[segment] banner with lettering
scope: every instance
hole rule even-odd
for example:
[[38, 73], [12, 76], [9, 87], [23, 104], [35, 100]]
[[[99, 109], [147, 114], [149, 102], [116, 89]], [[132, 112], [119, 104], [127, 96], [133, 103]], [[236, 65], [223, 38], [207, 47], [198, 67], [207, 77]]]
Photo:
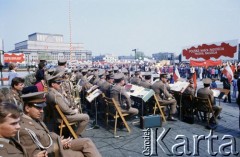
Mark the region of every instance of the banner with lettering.
[[24, 61], [24, 54], [22, 53], [4, 53], [4, 63], [23, 63]]
[[182, 61], [196, 60], [200, 61], [207, 60], [238, 60], [238, 40], [229, 40], [231, 41], [226, 41], [209, 44], [205, 44], [187, 47], [182, 50]]

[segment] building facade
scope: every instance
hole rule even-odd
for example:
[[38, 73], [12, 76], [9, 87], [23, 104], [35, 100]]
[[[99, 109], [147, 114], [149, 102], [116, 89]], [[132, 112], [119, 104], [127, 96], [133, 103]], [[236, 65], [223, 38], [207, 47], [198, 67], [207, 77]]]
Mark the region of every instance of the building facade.
[[102, 62], [113, 63], [118, 61], [118, 56], [116, 56], [112, 54], [108, 54], [104, 55], [94, 56], [92, 59], [92, 61], [97, 62]]
[[58, 34], [38, 33], [35, 33], [28, 35], [28, 40], [23, 41], [15, 44], [15, 49], [9, 52], [14, 53], [24, 53], [25, 55], [25, 62], [27, 63], [38, 62], [41, 60], [46, 60], [49, 62], [57, 62], [57, 60], [61, 60], [63, 59], [70, 60], [70, 46], [71, 48], [71, 60], [83, 61], [87, 61], [92, 60], [92, 52], [87, 50], [82, 49], [84, 48], [82, 43], [72, 43], [72, 44], [64, 42], [63, 37], [63, 35]]
[[152, 57], [157, 61], [168, 60], [173, 61], [174, 59], [174, 53], [164, 52], [160, 52], [158, 53], [152, 54]]

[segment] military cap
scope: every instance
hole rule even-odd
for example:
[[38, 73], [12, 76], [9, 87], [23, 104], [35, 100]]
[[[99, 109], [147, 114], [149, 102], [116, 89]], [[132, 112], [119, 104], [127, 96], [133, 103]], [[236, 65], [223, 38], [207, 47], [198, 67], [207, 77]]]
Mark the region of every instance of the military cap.
[[47, 70], [49, 71], [47, 72], [51, 73], [55, 71], [55, 69], [53, 68], [51, 68]]
[[105, 71], [104, 70], [100, 70], [98, 73], [98, 76], [101, 76], [105, 74]]
[[116, 66], [114, 66], [113, 69], [115, 71], [119, 70], [120, 69]]
[[128, 73], [128, 70], [125, 68], [123, 68], [122, 71], [122, 73]]
[[143, 73], [142, 74], [142, 75], [147, 76], [151, 76], [153, 74], [150, 72], [145, 72]]
[[190, 85], [191, 84], [194, 84], [193, 80], [189, 80]]
[[67, 62], [67, 60], [63, 59], [62, 60], [58, 60], [58, 64], [66, 64]]
[[140, 70], [139, 69], [135, 71], [135, 75], [140, 75]]
[[64, 74], [64, 72], [59, 72], [58, 74], [51, 76], [47, 78], [47, 81], [62, 82], [62, 77]]
[[112, 69], [108, 69], [108, 72], [112, 72], [113, 70]]
[[168, 78], [167, 74], [163, 73], [164, 74], [160, 74], [160, 78]]
[[124, 78], [124, 74], [122, 73], [117, 73], [115, 74], [114, 75], [114, 80], [119, 80]]
[[83, 73], [86, 72], [84, 73], [88, 72], [88, 69], [83, 69], [82, 71]]
[[203, 83], [206, 84], [211, 84], [212, 82], [212, 80], [208, 78], [204, 78], [206, 79], [203, 79]]
[[37, 107], [45, 107], [46, 105], [46, 104], [42, 102], [45, 102], [45, 92], [33, 92], [35, 93], [30, 93], [22, 95], [21, 98], [23, 99], [24, 103], [34, 103], [33, 105]]

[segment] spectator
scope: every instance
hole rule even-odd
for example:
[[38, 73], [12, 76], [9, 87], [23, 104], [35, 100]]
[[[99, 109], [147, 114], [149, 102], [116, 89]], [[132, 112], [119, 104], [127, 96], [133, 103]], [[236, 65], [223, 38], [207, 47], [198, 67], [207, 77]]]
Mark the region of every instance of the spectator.
[[10, 86], [13, 78], [18, 77], [18, 73], [16, 72], [17, 68], [17, 65], [14, 63], [10, 63], [9, 66], [8, 82], [9, 87]]

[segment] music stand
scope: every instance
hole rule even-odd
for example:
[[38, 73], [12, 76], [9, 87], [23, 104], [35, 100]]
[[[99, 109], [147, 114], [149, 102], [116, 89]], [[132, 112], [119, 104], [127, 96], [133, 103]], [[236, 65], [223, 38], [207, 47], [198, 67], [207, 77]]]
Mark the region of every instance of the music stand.
[[96, 100], [99, 95], [102, 94], [102, 93], [103, 92], [98, 89], [95, 90], [91, 93], [85, 98], [91, 103], [94, 99], [95, 113], [95, 124], [93, 121], [94, 124], [92, 125], [94, 126], [86, 130], [97, 129], [99, 129], [100, 128], [97, 123], [97, 105]]

